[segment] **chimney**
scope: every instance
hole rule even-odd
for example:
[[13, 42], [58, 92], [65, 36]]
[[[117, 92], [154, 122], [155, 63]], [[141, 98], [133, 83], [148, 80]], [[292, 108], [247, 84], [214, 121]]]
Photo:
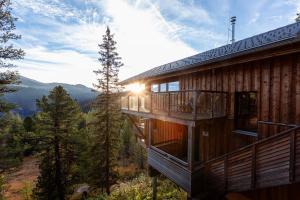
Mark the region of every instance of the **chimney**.
[[235, 28], [236, 16], [232, 16], [230, 20], [232, 27], [232, 36], [231, 43], [234, 43], [235, 41]]

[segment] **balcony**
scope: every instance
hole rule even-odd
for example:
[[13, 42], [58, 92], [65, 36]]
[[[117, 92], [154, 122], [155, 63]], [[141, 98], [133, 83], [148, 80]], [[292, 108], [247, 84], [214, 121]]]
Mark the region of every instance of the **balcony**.
[[[148, 149], [148, 163], [154, 168], [174, 182], [190, 194], [197, 194], [204, 190], [208, 186], [215, 189], [220, 192], [240, 192], [277, 186], [300, 182], [300, 126], [258, 121], [259, 129], [269, 129], [272, 133], [274, 130], [274, 135], [234, 151], [208, 161], [190, 163], [183, 154], [179, 154], [169, 145], [174, 145], [178, 150], [181, 146], [174, 142], [170, 143], [168, 140], [158, 143], [153, 143]], [[186, 146], [180, 150], [186, 149]]]
[[155, 92], [138, 94], [128, 93], [121, 98], [121, 108], [124, 113], [143, 116], [164, 116], [186, 120], [191, 120], [195, 121], [197, 120], [217, 118], [226, 116], [227, 112], [227, 93], [225, 92], [210, 91], [196, 90], [185, 90], [187, 91], [163, 92]]

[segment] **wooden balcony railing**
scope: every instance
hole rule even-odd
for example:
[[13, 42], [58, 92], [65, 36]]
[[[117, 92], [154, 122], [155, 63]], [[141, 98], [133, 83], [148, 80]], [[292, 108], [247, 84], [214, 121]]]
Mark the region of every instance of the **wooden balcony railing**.
[[259, 122], [260, 125], [265, 126], [269, 126], [270, 130], [279, 129], [283, 130], [279, 133], [270, 137], [263, 139], [243, 148], [220, 157], [203, 163], [197, 170], [202, 170], [211, 178], [209, 178], [220, 190], [231, 191], [245, 191], [253, 189], [263, 188], [288, 184], [295, 182], [300, 182], [300, 126], [286, 125], [279, 123]]
[[210, 91], [196, 90], [185, 90], [187, 91], [164, 92], [150, 93], [136, 94], [128, 93], [121, 98], [121, 107], [123, 110], [146, 113], [157, 114], [165, 115], [177, 118], [181, 118], [191, 120], [195, 120], [213, 118], [221, 117], [226, 116], [227, 112], [227, 93], [225, 92]]
[[191, 192], [191, 173], [188, 169], [188, 163], [185, 162], [159, 149], [152, 146], [148, 149], [148, 164], [152, 166], [171, 180], [173, 181], [181, 187], [187, 192]]

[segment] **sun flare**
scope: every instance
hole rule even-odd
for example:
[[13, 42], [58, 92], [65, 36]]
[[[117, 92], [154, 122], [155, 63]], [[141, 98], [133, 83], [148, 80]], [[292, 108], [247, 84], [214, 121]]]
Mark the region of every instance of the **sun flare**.
[[137, 83], [132, 83], [134, 84], [130, 84], [126, 86], [125, 85], [125, 90], [128, 91], [135, 93], [139, 93], [143, 92], [145, 88], [145, 84]]

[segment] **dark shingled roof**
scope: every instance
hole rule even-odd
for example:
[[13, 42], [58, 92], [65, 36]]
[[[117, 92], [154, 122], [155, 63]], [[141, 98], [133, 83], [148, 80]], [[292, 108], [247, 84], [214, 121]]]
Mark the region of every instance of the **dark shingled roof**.
[[283, 45], [293, 41], [295, 39], [299, 39], [300, 27], [300, 22], [298, 22], [273, 30], [248, 38], [226, 45], [201, 53], [183, 59], [159, 66], [149, 70], [125, 80], [120, 83], [125, 84], [130, 82], [137, 81], [167, 74], [181, 70], [185, 70], [194, 67], [199, 66], [217, 61], [223, 60], [234, 57], [239, 55], [243, 55], [258, 50], [271, 48], [275, 46]]

